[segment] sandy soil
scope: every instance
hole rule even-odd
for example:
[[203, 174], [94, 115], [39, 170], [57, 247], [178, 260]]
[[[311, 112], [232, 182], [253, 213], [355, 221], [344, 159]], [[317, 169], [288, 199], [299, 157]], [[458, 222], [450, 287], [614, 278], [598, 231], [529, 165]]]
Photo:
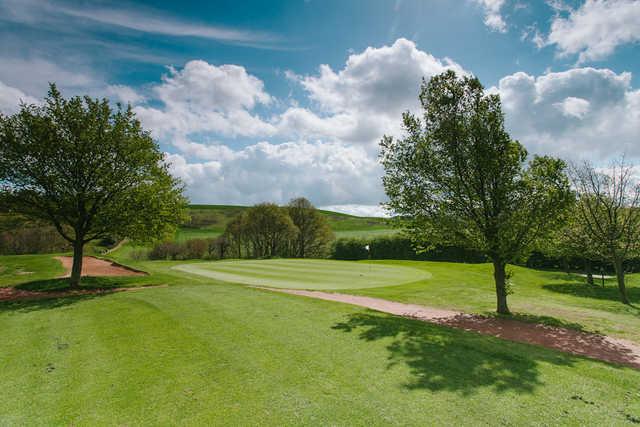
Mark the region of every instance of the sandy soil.
[[581, 331], [509, 319], [488, 317], [417, 305], [394, 302], [376, 298], [314, 291], [262, 288], [274, 291], [351, 304], [383, 312], [470, 331], [518, 342], [537, 345], [574, 354], [633, 367], [640, 369], [640, 345], [630, 341]]
[[[134, 276], [145, 275], [145, 273], [133, 270], [108, 261], [86, 256], [83, 257], [82, 276]], [[61, 262], [63, 266], [67, 271], [62, 277], [70, 277], [70, 273], [72, 266], [73, 257], [65, 256], [54, 257]]]

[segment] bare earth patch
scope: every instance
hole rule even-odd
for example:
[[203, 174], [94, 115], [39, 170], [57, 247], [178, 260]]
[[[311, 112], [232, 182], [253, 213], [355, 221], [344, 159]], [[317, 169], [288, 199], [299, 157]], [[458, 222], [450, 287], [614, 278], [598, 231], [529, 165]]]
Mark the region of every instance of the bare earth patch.
[[274, 291], [332, 301], [342, 302], [396, 315], [493, 336], [512, 341], [542, 346], [548, 348], [632, 367], [640, 369], [640, 345], [627, 340], [570, 329], [503, 318], [495, 318], [418, 305], [395, 302], [376, 298], [314, 291], [266, 288], [260, 288]]
[[[87, 256], [83, 257], [82, 276], [137, 276], [146, 275], [146, 273], [134, 270], [112, 262], [92, 257]], [[70, 277], [70, 270], [71, 272], [73, 258], [68, 256], [59, 256], [54, 258], [59, 260], [67, 271], [62, 277]]]

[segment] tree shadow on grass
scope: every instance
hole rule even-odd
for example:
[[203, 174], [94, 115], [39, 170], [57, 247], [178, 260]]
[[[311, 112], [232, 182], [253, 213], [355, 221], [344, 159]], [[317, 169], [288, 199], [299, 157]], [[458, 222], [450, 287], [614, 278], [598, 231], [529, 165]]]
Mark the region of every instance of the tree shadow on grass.
[[[620, 294], [617, 286], [604, 286], [590, 285], [582, 283], [553, 283], [541, 285], [543, 289], [558, 293], [576, 296], [579, 297], [615, 301], [620, 301]], [[640, 287], [627, 287], [627, 293], [628, 297], [632, 304], [640, 303]]]
[[15, 311], [25, 312], [63, 307], [83, 301], [111, 294], [122, 288], [135, 285], [135, 278], [109, 277], [83, 277], [79, 288], [70, 288], [69, 279], [64, 278], [30, 281], [11, 287], [0, 287], [0, 312]]
[[491, 388], [498, 393], [510, 391], [521, 393], [532, 393], [536, 387], [544, 384], [540, 381], [538, 366], [539, 362], [545, 362], [563, 366], [570, 366], [576, 361], [576, 357], [526, 345], [509, 342], [486, 336], [409, 319], [371, 312], [351, 314], [346, 321], [334, 325], [333, 329], [339, 330], [349, 333], [358, 332], [358, 337], [364, 341], [393, 340], [387, 347], [389, 354], [389, 368], [401, 364], [407, 364], [413, 377], [405, 386], [409, 389], [425, 389], [433, 391], [454, 391], [467, 395], [480, 388]]
[[60, 297], [39, 298], [9, 301], [0, 301], [0, 313], [7, 312], [19, 312], [24, 313], [42, 310], [46, 310], [60, 308], [72, 305], [77, 303], [94, 299], [109, 294], [107, 293], [91, 293], [93, 294], [88, 294]]

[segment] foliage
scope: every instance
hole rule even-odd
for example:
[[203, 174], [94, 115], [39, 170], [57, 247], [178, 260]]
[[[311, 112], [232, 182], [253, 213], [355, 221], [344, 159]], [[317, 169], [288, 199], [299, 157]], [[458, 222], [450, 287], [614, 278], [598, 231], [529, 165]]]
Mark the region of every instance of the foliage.
[[[486, 257], [480, 252], [455, 246], [435, 245], [426, 250], [416, 251], [412, 239], [403, 235], [392, 235], [370, 238], [345, 238], [337, 239], [332, 248], [331, 257], [335, 259], [350, 260], [361, 260], [368, 259], [381, 260], [385, 259], [406, 260], [421, 260], [463, 262], [486, 262]], [[369, 252], [365, 249], [369, 245]]]
[[536, 240], [562, 223], [564, 212], [572, 201], [568, 180], [564, 173], [565, 165], [561, 160], [548, 157], [535, 157], [526, 165], [527, 152], [519, 142], [512, 140], [504, 129], [504, 120], [499, 95], [487, 95], [477, 78], [467, 77], [458, 78], [454, 71], [448, 71], [422, 84], [420, 99], [425, 112], [423, 121], [407, 112], [402, 116], [406, 137], [399, 139], [384, 137], [381, 143], [381, 159], [385, 172], [383, 183], [389, 199], [388, 207], [403, 218], [407, 229], [418, 245], [441, 243], [459, 245], [483, 251], [494, 262], [497, 305], [497, 312], [508, 314], [505, 265], [528, 252]]
[[261, 258], [278, 256], [283, 257], [323, 257], [327, 254], [333, 235], [326, 219], [309, 201], [303, 198], [298, 198], [292, 200], [284, 209], [272, 203], [259, 204], [243, 211], [227, 223], [224, 235], [229, 244], [229, 256], [239, 258]]
[[72, 285], [79, 285], [84, 245], [90, 241], [113, 235], [145, 242], [174, 234], [177, 223], [183, 220], [186, 202], [180, 182], [171, 176], [163, 159], [163, 154], [147, 132], [143, 130], [130, 107], [113, 110], [107, 100], [92, 99], [88, 96], [64, 99], [53, 83], [43, 105], [22, 105], [20, 111], [12, 116], [0, 118], [0, 203], [14, 212], [52, 224], [63, 238], [74, 246], [74, 259], [71, 281]]
[[177, 260], [200, 259], [221, 259], [227, 256], [229, 245], [224, 236], [220, 236], [215, 238], [197, 239], [192, 239], [181, 242], [167, 241], [156, 244], [148, 253], [148, 258], [154, 260]]
[[578, 211], [580, 220], [584, 225], [584, 235], [593, 243], [591, 246], [601, 258], [607, 259], [615, 268], [621, 300], [626, 304], [630, 304], [626, 289], [625, 281], [624, 262], [633, 256], [638, 254], [640, 250], [640, 185], [634, 177], [634, 168], [622, 159], [611, 165], [608, 171], [597, 171], [590, 163], [585, 163], [580, 167], [574, 167], [572, 171], [572, 179], [579, 197]]
[[291, 242], [291, 256], [302, 258], [311, 257], [323, 257], [327, 252], [330, 242], [335, 238], [325, 216], [321, 215], [313, 205], [306, 198], [297, 198], [290, 201], [286, 208], [288, 214], [297, 229], [296, 235]]

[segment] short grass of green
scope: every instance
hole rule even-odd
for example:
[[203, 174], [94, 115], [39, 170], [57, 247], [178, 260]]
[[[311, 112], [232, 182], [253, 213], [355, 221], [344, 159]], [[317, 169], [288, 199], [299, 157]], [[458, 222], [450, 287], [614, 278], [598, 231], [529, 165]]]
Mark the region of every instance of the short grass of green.
[[634, 425], [640, 418], [640, 371], [548, 350], [371, 311], [349, 305], [264, 291], [170, 270], [174, 262], [135, 262], [136, 266], [152, 272], [146, 279], [170, 286], [122, 293], [0, 304], [0, 328], [3, 334], [0, 350], [0, 388], [4, 391], [0, 404], [0, 425], [63, 425], [86, 426], [117, 425], [365, 425]]
[[203, 276], [227, 282], [279, 288], [326, 290], [347, 289], [357, 289], [398, 285], [426, 279], [430, 277], [430, 273], [424, 270], [401, 266], [354, 262], [311, 259], [271, 259], [269, 260], [234, 260], [183, 264], [172, 267], [172, 269]]

